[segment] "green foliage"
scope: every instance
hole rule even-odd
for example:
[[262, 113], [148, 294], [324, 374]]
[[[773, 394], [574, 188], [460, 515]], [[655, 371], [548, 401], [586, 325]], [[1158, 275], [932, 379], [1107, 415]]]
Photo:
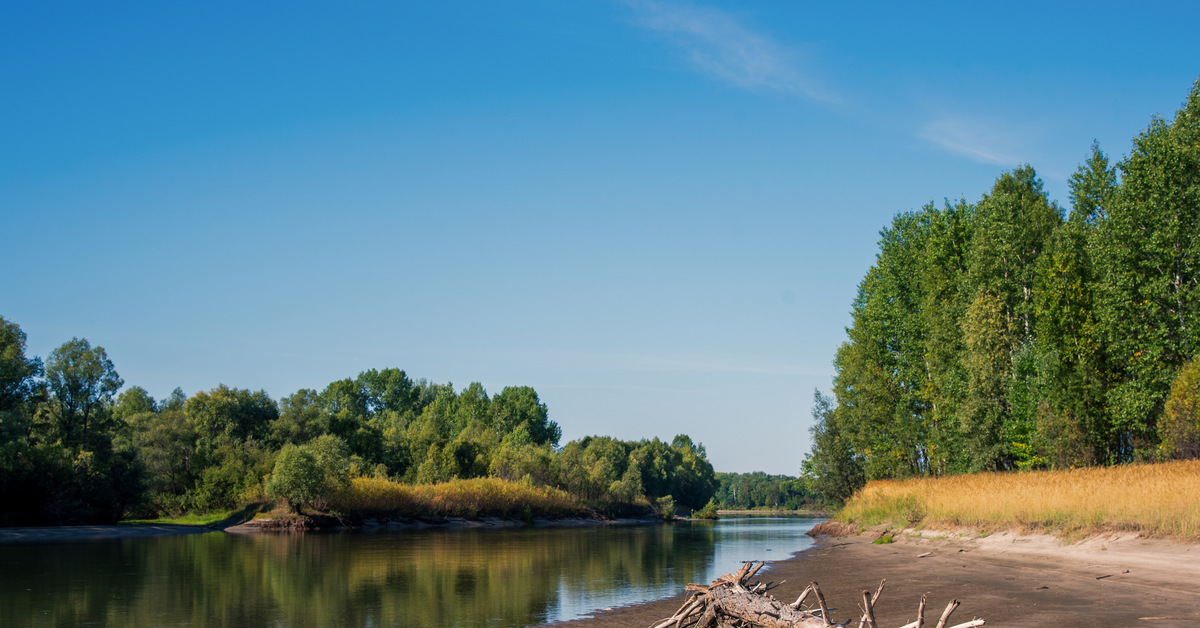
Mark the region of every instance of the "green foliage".
[[677, 515], [677, 506], [674, 498], [670, 495], [665, 495], [652, 501], [653, 508], [656, 515], [664, 520], [668, 521], [674, 519]]
[[746, 510], [750, 509], [795, 510], [820, 507], [824, 505], [820, 498], [810, 484], [810, 479], [783, 475], [770, 475], [762, 472], [736, 473], [717, 472], [718, 489], [713, 498], [716, 508]]
[[315, 390], [303, 389], [290, 396], [282, 398], [279, 403], [279, 417], [269, 424], [269, 439], [272, 444], [281, 447], [287, 444], [301, 444], [329, 432], [329, 416], [324, 410], [320, 395]]
[[716, 497], [710, 499], [708, 503], [703, 508], [692, 513], [692, 518], [710, 520], [717, 520], [719, 517], [717, 512], [719, 507]]
[[832, 400], [814, 390], [813, 425], [811, 429], [813, 444], [811, 453], [806, 456], [802, 464], [802, 469], [814, 492], [826, 503], [838, 505], [843, 503], [866, 483], [861, 454], [856, 453], [850, 441], [843, 436], [841, 424], [844, 415], [832, 406]]
[[323, 435], [301, 446], [285, 445], [277, 457], [272, 471], [265, 483], [266, 494], [285, 500], [297, 511], [306, 506], [324, 507], [330, 497], [348, 488], [350, 484], [350, 458], [347, 444], [336, 436]]
[[1165, 405], [1164, 411], [1158, 422], [1158, 432], [1162, 439], [1161, 447], [1163, 456], [1168, 459], [1193, 459], [1200, 458], [1200, 358], [1194, 358], [1186, 363], [1172, 384]]
[[818, 404], [820, 435], [804, 468], [822, 495], [847, 494], [830, 486], [824, 478], [842, 478], [851, 467], [830, 465], [830, 460], [852, 461], [867, 479], [949, 474], [972, 470], [1013, 470], [1123, 463], [1164, 455], [1182, 455], [1164, 429], [1186, 440], [1185, 422], [1164, 413], [1168, 393], [1188, 358], [1200, 353], [1200, 99], [1199, 80], [1174, 120], [1155, 119], [1135, 140], [1131, 154], [1114, 167], [1096, 144], [1070, 181], [1073, 208], [1066, 220], [1028, 164], [1003, 174], [979, 201], [898, 214], [880, 234], [878, 258], [861, 282], [852, 308], [852, 324], [835, 360], [835, 410]]
[[186, 400], [184, 409], [195, 425], [200, 435], [201, 448], [211, 449], [224, 444], [250, 440], [265, 441], [271, 423], [277, 420], [279, 415], [278, 407], [264, 390], [254, 392], [244, 389], [233, 389], [222, 384], [210, 391], [201, 391]]
[[41, 394], [41, 387], [36, 378], [42, 374], [42, 365], [40, 359], [25, 357], [26, 336], [19, 326], [0, 317], [0, 442], [5, 444], [27, 438], [32, 425], [31, 402]]
[[507, 434], [521, 427], [525, 428], [534, 444], [557, 445], [561, 435], [561, 430], [555, 422], [549, 420], [547, 406], [540, 399], [532, 387], [507, 387], [492, 400], [492, 414], [494, 423], [500, 433]]
[[286, 500], [296, 511], [316, 499], [320, 494], [325, 478], [325, 474], [313, 452], [305, 448], [288, 444], [280, 451], [271, 475], [265, 487], [269, 495]]
[[133, 386], [116, 395], [123, 384], [104, 349], [75, 338], [52, 353], [43, 382], [41, 361], [25, 356], [25, 336], [18, 326], [0, 318], [0, 505], [0, 525], [113, 521], [131, 512], [144, 519], [234, 508], [269, 494], [296, 507], [323, 508], [331, 496], [344, 493], [352, 479], [369, 473], [376, 479], [433, 485], [475, 478], [498, 478], [527, 487], [569, 491], [575, 498], [598, 503], [613, 513], [646, 508], [651, 499], [665, 513], [679, 505], [696, 509], [710, 500], [718, 483], [703, 446], [680, 434], [669, 445], [657, 439], [630, 442], [592, 436], [556, 450], [562, 432], [532, 387], [507, 387], [493, 398], [476, 382], [457, 393], [452, 385], [413, 381], [400, 369], [371, 370], [329, 384], [323, 391], [301, 390], [277, 402], [265, 392], [221, 386], [188, 396], [178, 389], [159, 403], [142, 387]]
[[1007, 444], [1003, 438], [1006, 425], [1011, 418], [1007, 388], [1011, 370], [1012, 343], [1003, 298], [981, 292], [971, 303], [963, 322], [965, 352], [962, 363], [969, 374], [967, 392], [961, 417], [964, 439], [969, 445], [972, 470], [991, 470], [1012, 468], [1007, 455]]
[[1135, 139], [1131, 154], [1119, 164], [1122, 180], [1094, 237], [1098, 275], [1098, 307], [1109, 368], [1106, 401], [1112, 412], [1108, 448], [1114, 461], [1127, 461], [1148, 455], [1157, 440], [1155, 418], [1160, 414], [1172, 380], [1186, 360], [1200, 351], [1200, 239], [1195, 236], [1200, 212], [1200, 80], [1173, 122], [1157, 119]]
[[46, 364], [46, 381], [51, 396], [47, 408], [52, 419], [50, 438], [57, 440], [68, 446], [78, 446], [95, 433], [102, 434], [111, 427], [106, 423], [111, 416], [109, 404], [123, 383], [102, 347], [92, 348], [86, 339], [74, 338], [52, 352]]

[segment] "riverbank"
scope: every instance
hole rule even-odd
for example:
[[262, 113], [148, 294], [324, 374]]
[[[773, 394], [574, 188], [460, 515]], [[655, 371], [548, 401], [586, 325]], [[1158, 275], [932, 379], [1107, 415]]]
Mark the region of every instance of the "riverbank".
[[[881, 578], [888, 581], [874, 613], [882, 628], [894, 628], [915, 620], [920, 595], [927, 595], [929, 608], [939, 611], [953, 598], [962, 602], [951, 623], [960, 623], [978, 616], [994, 626], [1030, 627], [1159, 626], [1191, 626], [1200, 621], [1200, 546], [1161, 540], [1148, 540], [1130, 534], [1099, 536], [1071, 545], [1046, 535], [943, 533], [902, 531], [893, 533], [893, 543], [873, 544], [880, 531], [871, 534], [822, 538], [817, 545], [786, 560], [770, 563], [763, 581], [785, 582], [772, 592], [778, 599], [793, 600], [812, 580], [818, 581], [837, 622], [857, 617], [863, 590], [877, 587]], [[556, 628], [606, 628], [650, 626], [674, 613], [684, 601], [682, 590], [678, 596], [645, 604], [602, 611], [591, 618], [555, 624]]]
[[531, 521], [493, 517], [404, 518], [387, 520], [371, 518], [353, 525], [342, 525], [335, 519], [329, 516], [311, 517], [293, 515], [285, 517], [264, 517], [255, 519], [224, 529], [225, 532], [239, 534], [274, 533], [294, 531], [320, 531], [357, 530], [365, 532], [395, 532], [432, 529], [453, 530], [502, 529], [529, 527], [540, 528], [577, 528], [581, 527], [643, 525], [662, 523], [661, 518], [625, 518], [573, 517], [553, 519], [535, 518]]
[[763, 509], [759, 510], [745, 509], [747, 510], [727, 509], [720, 509], [715, 512], [720, 516], [748, 515], [771, 516], [785, 515], [790, 516], [825, 517], [832, 517], [835, 513], [831, 511], [817, 510], [767, 510]]
[[229, 525], [211, 526], [158, 524], [22, 527], [0, 528], [0, 544], [80, 542], [206, 533], [219, 531], [234, 534], [263, 534], [316, 531], [358, 530], [365, 532], [395, 532], [436, 529], [451, 530], [501, 529], [526, 527], [543, 528], [579, 528], [583, 527], [649, 525], [663, 523], [659, 518], [565, 518], [557, 519], [535, 518], [532, 522], [492, 517], [469, 518], [451, 517], [440, 519], [410, 519], [385, 521], [370, 519], [359, 525], [343, 526], [327, 515], [314, 518], [290, 518], [283, 520], [266, 517]]
[[50, 543], [107, 540], [206, 533], [216, 529], [202, 526], [159, 524], [140, 524], [136, 525], [59, 526], [0, 528], [0, 544], [27, 543]]

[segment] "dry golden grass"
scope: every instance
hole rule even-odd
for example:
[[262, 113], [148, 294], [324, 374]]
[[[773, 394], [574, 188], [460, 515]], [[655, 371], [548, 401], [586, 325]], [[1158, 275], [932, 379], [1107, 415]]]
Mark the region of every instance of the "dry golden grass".
[[875, 481], [862, 488], [837, 515], [838, 520], [868, 526], [881, 524], [924, 527], [968, 527], [986, 530], [1012, 529], [1055, 533], [1071, 538], [1106, 532], [1130, 531], [1153, 537], [1200, 543], [1200, 461], [1014, 473], [990, 473], [899, 481]]
[[328, 508], [342, 513], [375, 514], [387, 514], [409, 517], [443, 517], [452, 516], [469, 517], [488, 516], [511, 517], [555, 517], [583, 515], [583, 508], [565, 492], [554, 488], [540, 487], [493, 478], [458, 480], [432, 485], [408, 485], [377, 478], [354, 478], [347, 489], [329, 498]]

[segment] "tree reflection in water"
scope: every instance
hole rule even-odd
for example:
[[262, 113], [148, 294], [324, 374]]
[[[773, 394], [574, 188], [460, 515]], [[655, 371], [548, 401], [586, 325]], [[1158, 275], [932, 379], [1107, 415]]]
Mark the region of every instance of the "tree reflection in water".
[[[525, 625], [573, 617], [599, 608], [672, 595], [690, 581], [706, 581], [720, 538], [746, 540], [735, 522], [618, 528], [532, 529], [489, 531], [252, 535], [209, 534], [114, 541], [0, 547], [0, 625], [230, 626], [235, 625], [323, 626], [500, 626]], [[784, 536], [799, 538], [808, 527], [799, 521], [782, 527]]]

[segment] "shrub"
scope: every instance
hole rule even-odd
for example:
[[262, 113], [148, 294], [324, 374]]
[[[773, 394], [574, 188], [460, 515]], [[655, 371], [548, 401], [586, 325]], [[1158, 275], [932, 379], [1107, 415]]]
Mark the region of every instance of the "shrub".
[[325, 477], [324, 470], [319, 466], [316, 456], [305, 448], [288, 445], [281, 450], [266, 487], [267, 493], [275, 497], [284, 499], [298, 512], [301, 506], [310, 502], [319, 496]]
[[341, 438], [325, 434], [301, 446], [287, 445], [281, 451], [272, 473], [267, 482], [266, 489], [271, 496], [286, 499], [297, 511], [302, 506], [314, 505], [323, 509], [329, 496], [348, 487], [351, 464], [347, 445]]
[[455, 480], [438, 484], [412, 486], [380, 478], [354, 478], [346, 488], [333, 494], [329, 501], [329, 506], [342, 512], [369, 515], [379, 514], [406, 517], [438, 517], [457, 516], [462, 517], [495, 516], [517, 518], [528, 521], [534, 517], [559, 517], [584, 515], [584, 509], [566, 493], [556, 488], [530, 486], [524, 483], [507, 481], [494, 478], [478, 478], [466, 480]]
[[719, 518], [717, 513], [718, 507], [715, 497], [710, 499], [709, 502], [700, 510], [694, 512], [692, 516], [697, 519], [704, 519], [715, 520]]
[[1200, 458], [1200, 356], [1186, 363], [1173, 382], [1165, 404], [1164, 411], [1158, 422], [1158, 429], [1161, 440], [1161, 449], [1163, 456], [1169, 459], [1193, 459]]
[[657, 499], [654, 508], [656, 515], [667, 521], [673, 520], [676, 515], [676, 504], [674, 499], [671, 495], [667, 495]]

